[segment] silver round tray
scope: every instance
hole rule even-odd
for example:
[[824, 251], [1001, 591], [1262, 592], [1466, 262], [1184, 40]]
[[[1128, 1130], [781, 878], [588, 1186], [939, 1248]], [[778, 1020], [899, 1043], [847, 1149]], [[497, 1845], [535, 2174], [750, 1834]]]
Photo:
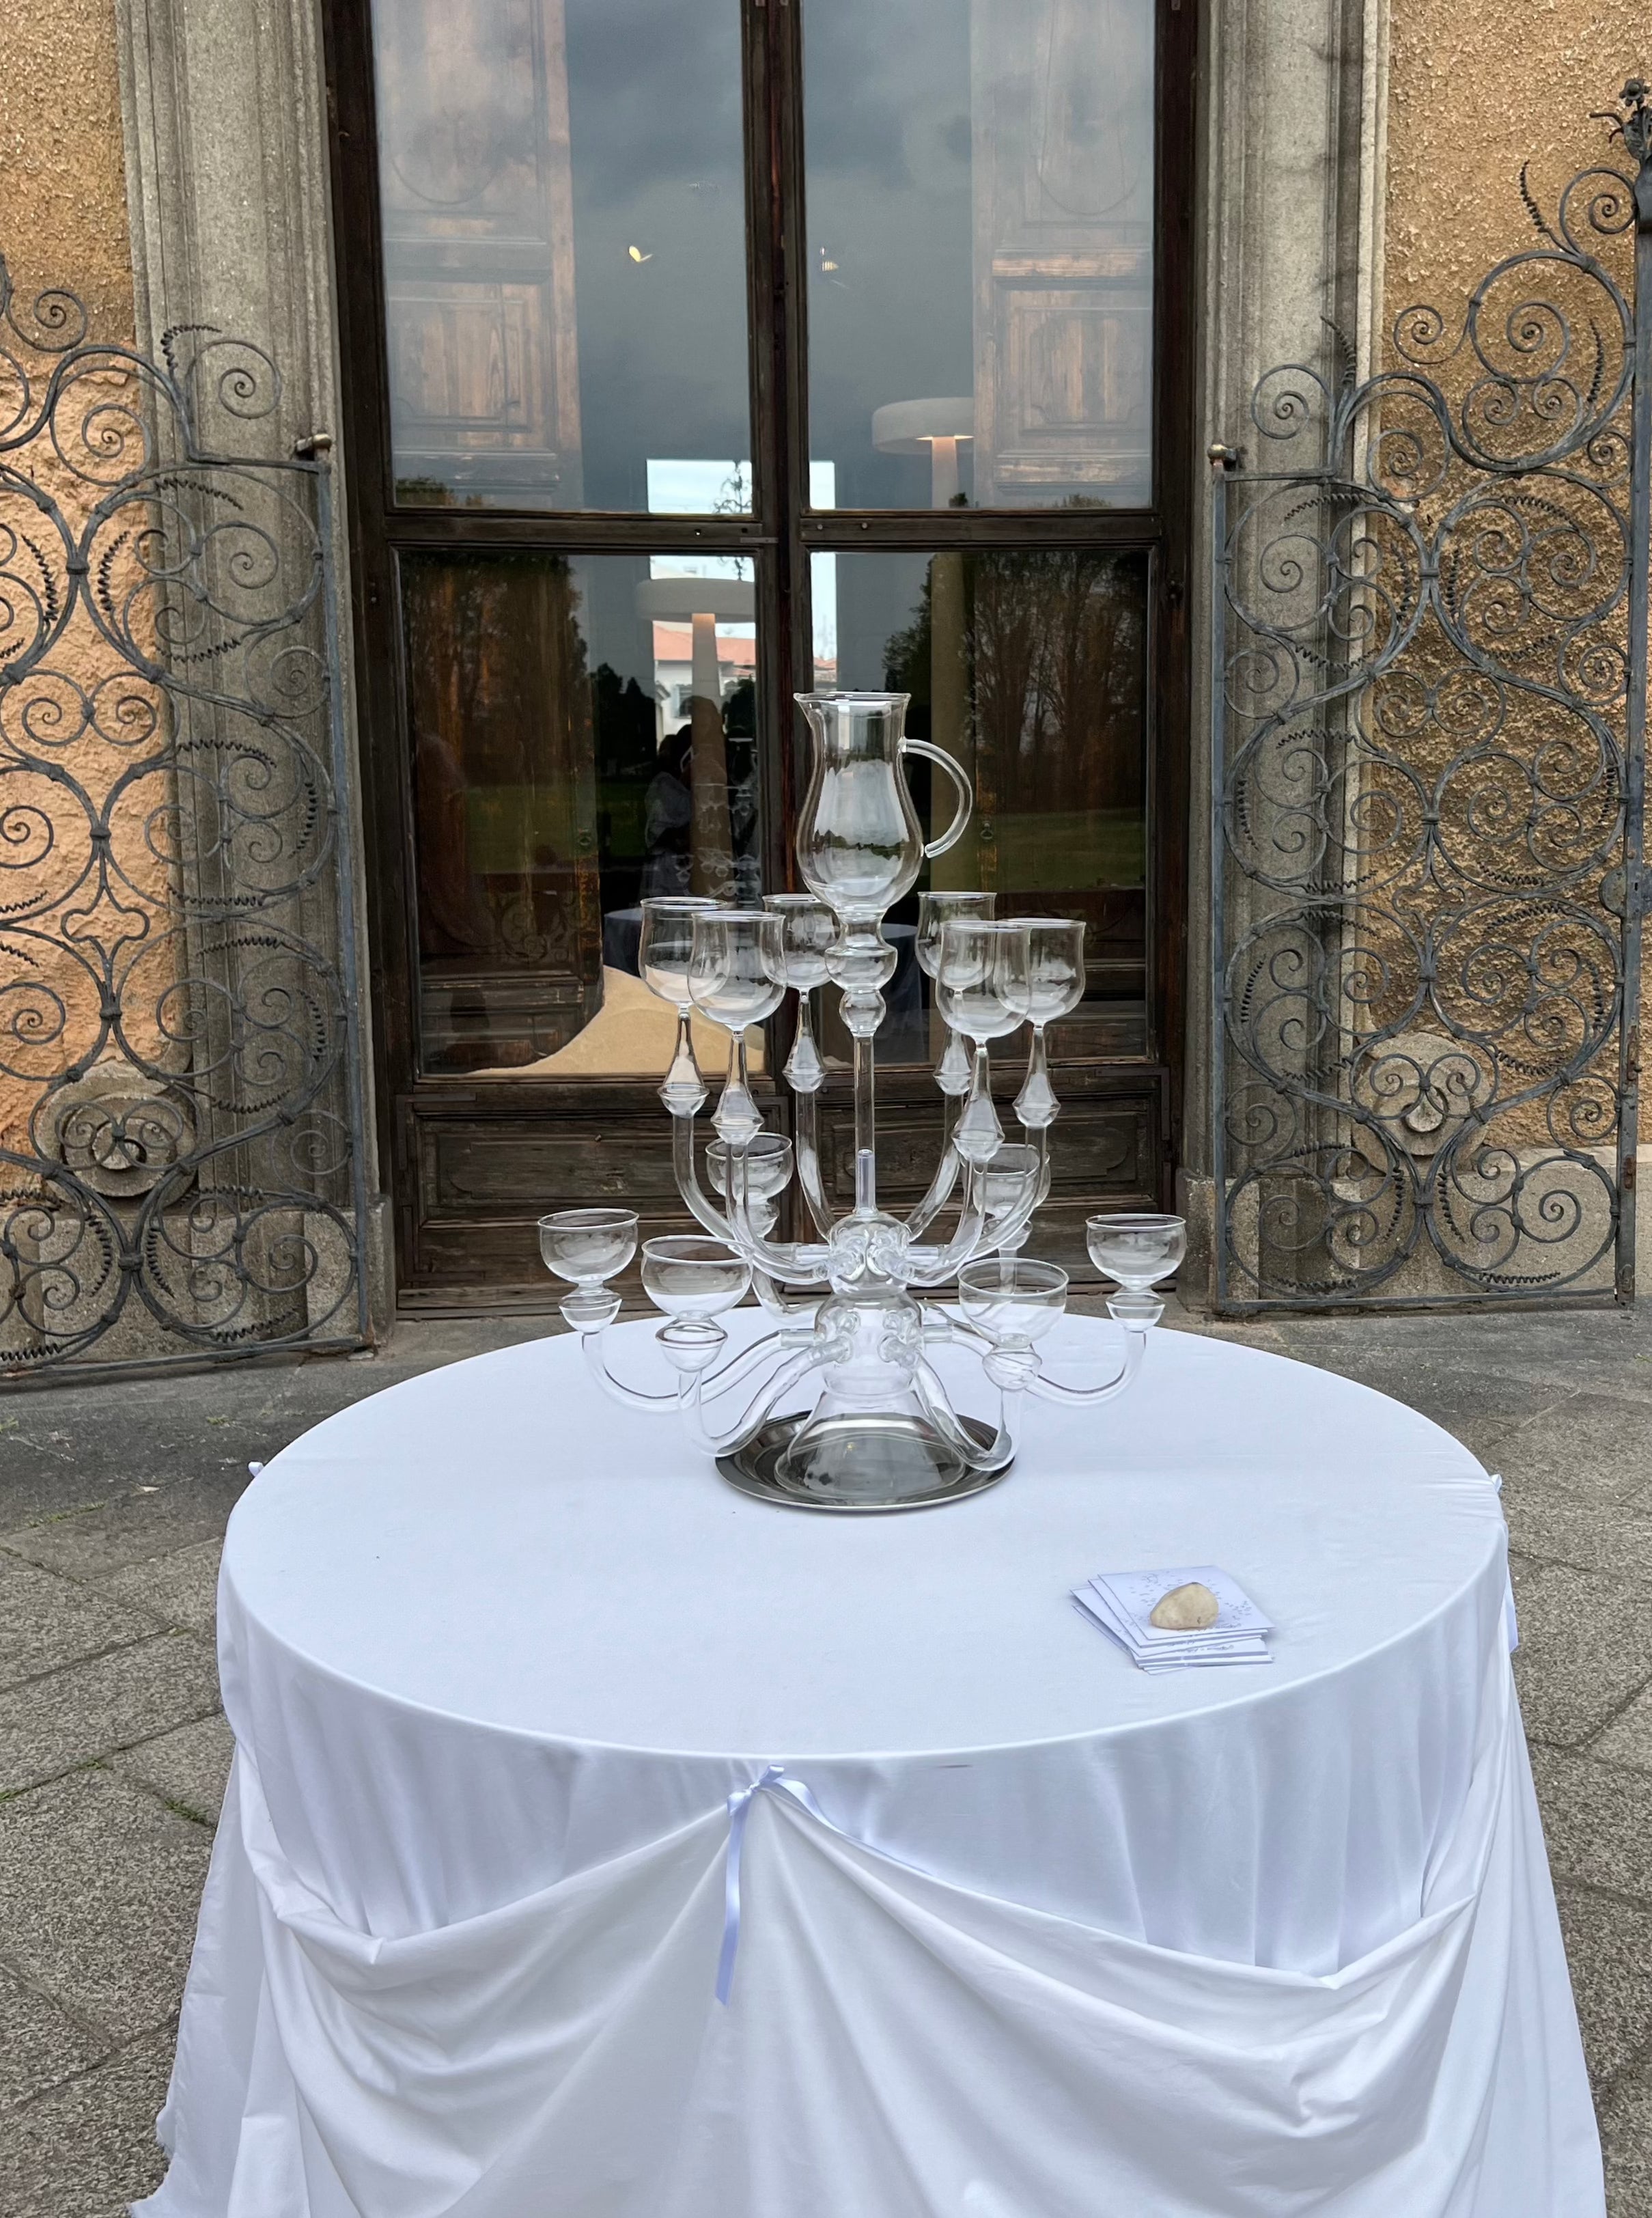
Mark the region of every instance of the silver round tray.
[[[769, 1421], [741, 1451], [717, 1458], [717, 1470], [730, 1484], [753, 1498], [795, 1509], [834, 1514], [888, 1514], [938, 1506], [983, 1491], [1003, 1478], [1012, 1465], [983, 1475], [966, 1471], [956, 1480], [892, 1500], [804, 1493], [780, 1484], [776, 1474], [782, 1453], [807, 1416], [805, 1412]], [[981, 1421], [963, 1416], [957, 1421], [980, 1446], [989, 1447], [996, 1435], [994, 1428]]]

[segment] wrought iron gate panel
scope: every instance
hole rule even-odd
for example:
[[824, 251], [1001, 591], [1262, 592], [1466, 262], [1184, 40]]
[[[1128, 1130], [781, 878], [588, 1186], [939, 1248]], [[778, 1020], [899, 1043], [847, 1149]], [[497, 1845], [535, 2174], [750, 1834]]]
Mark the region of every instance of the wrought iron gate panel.
[[1410, 308], [1392, 325], [1390, 357], [1362, 381], [1333, 334], [1334, 374], [1289, 363], [1263, 377], [1252, 397], [1252, 433], [1280, 467], [1242, 470], [1233, 449], [1213, 448], [1212, 1108], [1216, 1299], [1224, 1309], [1631, 1296], [1652, 413], [1652, 99], [1633, 81], [1608, 122], [1635, 169], [1589, 168], [1547, 213], [1519, 177], [1534, 238], [1487, 273], [1456, 325], [1431, 306]]
[[157, 359], [88, 338], [85, 311], [64, 291], [21, 303], [0, 261], [0, 1376], [236, 1356], [281, 1348], [359, 1347], [368, 1335], [362, 1099], [355, 932], [326, 445], [275, 461], [230, 451], [268, 433], [281, 388], [263, 350], [205, 329], [168, 333]]

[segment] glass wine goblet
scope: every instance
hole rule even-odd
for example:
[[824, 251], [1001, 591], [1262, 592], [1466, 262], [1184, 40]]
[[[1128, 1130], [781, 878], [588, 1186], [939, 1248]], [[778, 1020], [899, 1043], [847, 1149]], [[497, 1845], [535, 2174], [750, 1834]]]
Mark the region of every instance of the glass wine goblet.
[[[776, 1204], [791, 1181], [794, 1164], [793, 1142], [781, 1134], [759, 1132], [741, 1149], [742, 1181], [739, 1188], [739, 1204], [752, 1231], [764, 1239], [773, 1230], [777, 1212]], [[708, 1179], [715, 1192], [729, 1202], [731, 1215], [735, 1213], [735, 1195], [730, 1192], [730, 1151], [726, 1143], [719, 1138], [708, 1143], [706, 1156]]]
[[566, 1323], [585, 1333], [611, 1323], [620, 1310], [620, 1296], [608, 1291], [608, 1282], [628, 1267], [637, 1252], [639, 1222], [636, 1211], [619, 1207], [591, 1206], [548, 1213], [538, 1221], [538, 1236], [542, 1261], [548, 1269], [575, 1289], [560, 1305]]
[[[947, 921], [955, 918], [993, 919], [996, 896], [993, 892], [948, 889], [920, 894], [914, 953], [921, 971], [933, 982], [938, 970], [942, 930]], [[945, 1095], [962, 1096], [969, 1087], [970, 1062], [956, 1032], [949, 1025], [944, 1048], [934, 1074], [937, 1085]]]
[[1024, 1222], [1019, 1230], [1004, 1238], [997, 1229], [1021, 1209], [1043, 1174], [1043, 1163], [1038, 1149], [1024, 1142], [1006, 1143], [999, 1148], [983, 1168], [982, 1201], [988, 1222], [980, 1246], [983, 1254], [995, 1250], [1006, 1257], [1014, 1255], [1030, 1237], [1030, 1224]]
[[963, 1160], [979, 1168], [987, 1163], [1003, 1142], [1003, 1131], [991, 1098], [987, 1042], [1014, 1032], [1024, 1020], [1023, 1010], [1028, 993], [1029, 932], [1024, 924], [955, 917], [944, 922], [936, 982], [937, 1004], [944, 1021], [971, 1041], [974, 1056], [969, 1095], [952, 1134], [952, 1145]]
[[1018, 1426], [1021, 1395], [1037, 1379], [1043, 1365], [1033, 1344], [1052, 1329], [1065, 1310], [1068, 1285], [1067, 1273], [1057, 1266], [1017, 1255], [998, 1255], [967, 1264], [958, 1273], [959, 1305], [964, 1318], [992, 1343], [982, 1366], [1000, 1393], [1000, 1433], [1012, 1436]]
[[1081, 920], [1043, 917], [1013, 920], [1026, 927], [1029, 937], [1029, 959], [1022, 1015], [1032, 1025], [1032, 1040], [1026, 1075], [1014, 1105], [1018, 1120], [1028, 1129], [1043, 1130], [1055, 1120], [1060, 1106], [1049, 1076], [1045, 1042], [1045, 1026], [1070, 1013], [1083, 999], [1086, 983], [1083, 949], [1085, 926]]
[[715, 1319], [740, 1303], [751, 1282], [751, 1267], [721, 1241], [702, 1235], [671, 1235], [651, 1238], [643, 1243], [641, 1274], [645, 1292], [670, 1321], [656, 1337], [662, 1352], [684, 1378], [698, 1379], [726, 1343], [727, 1331]]
[[675, 1052], [659, 1094], [671, 1114], [691, 1113], [702, 1105], [707, 1092], [693, 1054], [691, 1033], [692, 998], [688, 987], [688, 969], [691, 955], [693, 920], [697, 914], [715, 908], [717, 903], [705, 897], [660, 896], [644, 899], [638, 964], [645, 983], [654, 994], [676, 1007], [678, 1020]]
[[783, 920], [771, 911], [713, 908], [698, 912], [693, 921], [687, 986], [694, 1005], [731, 1033], [728, 1076], [713, 1122], [725, 1143], [738, 1146], [762, 1130], [762, 1119], [748, 1088], [746, 1028], [765, 1020], [781, 1003], [786, 982]]
[[1158, 1323], [1165, 1304], [1152, 1290], [1157, 1282], [1172, 1275], [1185, 1255], [1185, 1221], [1178, 1216], [1148, 1213], [1094, 1215], [1086, 1220], [1086, 1245], [1098, 1270], [1117, 1282], [1120, 1291], [1107, 1299], [1110, 1315], [1130, 1329], [1143, 1331]]
[[811, 994], [827, 982], [830, 975], [828, 957], [838, 934], [837, 920], [830, 908], [814, 895], [790, 893], [764, 895], [764, 908], [782, 920], [786, 983], [798, 994], [798, 1023], [794, 1044], [783, 1072], [794, 1092], [815, 1092], [824, 1081], [825, 1069], [814, 1038]]
[[1001, 1255], [977, 1260], [963, 1267], [958, 1273], [959, 1304], [964, 1317], [996, 1342], [1027, 1346], [1049, 1331], [1066, 1309], [1069, 1275], [1058, 1266], [1018, 1255]]

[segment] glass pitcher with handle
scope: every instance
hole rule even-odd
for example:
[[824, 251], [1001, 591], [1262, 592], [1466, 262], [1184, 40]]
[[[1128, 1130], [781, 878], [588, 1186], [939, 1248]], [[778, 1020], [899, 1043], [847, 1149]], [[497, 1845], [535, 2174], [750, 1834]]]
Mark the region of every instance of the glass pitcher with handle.
[[[970, 780], [962, 766], [939, 747], [905, 735], [904, 717], [910, 697], [907, 694], [842, 691], [795, 695], [814, 737], [814, 759], [810, 782], [799, 814], [795, 848], [802, 882], [849, 926], [872, 925], [914, 885], [924, 860], [944, 853], [963, 835], [974, 805]], [[913, 755], [930, 760], [952, 780], [958, 799], [953, 821], [940, 837], [926, 843], [901, 765]]]

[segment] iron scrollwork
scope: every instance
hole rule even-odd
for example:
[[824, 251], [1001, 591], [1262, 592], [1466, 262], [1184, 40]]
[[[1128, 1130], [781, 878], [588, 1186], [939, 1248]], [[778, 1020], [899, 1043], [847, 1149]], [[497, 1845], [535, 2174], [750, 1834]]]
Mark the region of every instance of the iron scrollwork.
[[1618, 1296], [1632, 1294], [1652, 375], [1652, 94], [1633, 80], [1606, 121], [1633, 167], [1590, 166], [1545, 211], [1523, 170], [1519, 189], [1535, 236], [1486, 274], [1457, 322], [1426, 306], [1395, 319], [1386, 357], [1363, 376], [1333, 334], [1332, 371], [1290, 363], [1265, 375], [1252, 396], [1252, 445], [1279, 465], [1240, 469], [1233, 449], [1215, 448], [1212, 885], [1214, 918], [1213, 1094], [1217, 1298], [1227, 1308]]
[[362, 1250], [365, 1206], [355, 951], [325, 438], [275, 461], [232, 451], [267, 436], [282, 388], [263, 350], [205, 328], [169, 331], [156, 358], [90, 338], [83, 305], [63, 289], [22, 301], [0, 261], [0, 1373], [21, 1377], [92, 1365], [142, 1366], [297, 1346], [357, 1347], [368, 1331]]

